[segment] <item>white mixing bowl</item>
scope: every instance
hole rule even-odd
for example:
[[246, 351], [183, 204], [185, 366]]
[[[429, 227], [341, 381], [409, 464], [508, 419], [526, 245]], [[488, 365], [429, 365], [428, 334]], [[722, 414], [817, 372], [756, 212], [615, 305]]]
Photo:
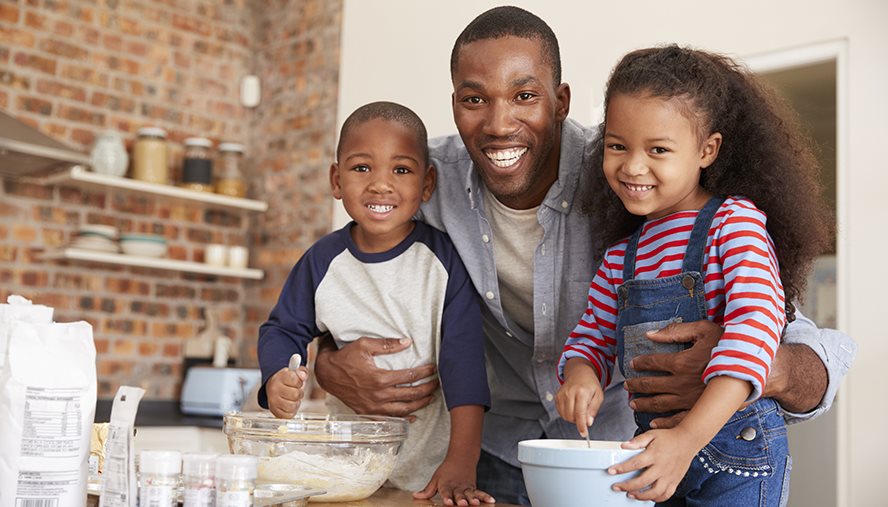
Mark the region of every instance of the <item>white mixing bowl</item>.
[[612, 476], [607, 474], [607, 467], [625, 461], [642, 450], [622, 450], [619, 442], [591, 441], [591, 449], [585, 440], [570, 440], [542, 439], [521, 441], [518, 448], [518, 459], [521, 464], [525, 483], [532, 506], [541, 507], [624, 506], [641, 507], [654, 504], [630, 499], [624, 492], [616, 492], [611, 489], [612, 485], [635, 476], [640, 472]]

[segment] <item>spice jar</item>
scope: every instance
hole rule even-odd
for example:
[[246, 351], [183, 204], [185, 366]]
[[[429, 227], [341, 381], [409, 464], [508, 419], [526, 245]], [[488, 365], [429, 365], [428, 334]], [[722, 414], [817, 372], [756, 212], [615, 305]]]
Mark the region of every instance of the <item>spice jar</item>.
[[141, 452], [139, 458], [139, 507], [176, 507], [178, 503], [178, 488], [179, 474], [181, 470], [181, 453], [177, 451], [153, 451], [147, 450]]
[[216, 480], [216, 507], [252, 507], [253, 497], [255, 482], [257, 475], [258, 458], [254, 456], [238, 455], [225, 455], [217, 457], [215, 470]]
[[213, 507], [215, 500], [215, 492], [214, 479], [216, 454], [184, 453], [183, 458], [183, 507]]
[[212, 142], [208, 139], [199, 137], [191, 137], [184, 140], [185, 150], [182, 177], [182, 186], [189, 189], [198, 191], [213, 192], [213, 167], [211, 155]]
[[167, 184], [169, 173], [167, 162], [166, 130], [155, 127], [144, 127], [137, 131], [137, 138], [133, 150], [133, 175], [134, 179], [155, 183]]
[[246, 194], [246, 184], [243, 177], [241, 164], [242, 166], [244, 148], [243, 145], [236, 143], [220, 143], [218, 148], [220, 153], [220, 161], [219, 174], [216, 184], [216, 192], [222, 194], [237, 197], [244, 197]]

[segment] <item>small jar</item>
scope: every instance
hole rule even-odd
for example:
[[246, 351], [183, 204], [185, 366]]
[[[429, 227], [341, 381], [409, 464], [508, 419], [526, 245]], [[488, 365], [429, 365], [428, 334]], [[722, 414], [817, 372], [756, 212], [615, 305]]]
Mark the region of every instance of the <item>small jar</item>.
[[236, 197], [245, 197], [246, 193], [246, 184], [242, 172], [242, 167], [244, 147], [240, 144], [236, 143], [220, 143], [218, 147], [220, 160], [219, 174], [216, 183], [216, 192], [220, 194]]
[[209, 139], [198, 137], [191, 137], [184, 140], [185, 150], [182, 175], [182, 186], [193, 190], [207, 192], [213, 192], [213, 166], [211, 154], [211, 150], [213, 145]]
[[253, 502], [253, 495], [257, 473], [257, 460], [256, 456], [236, 455], [223, 455], [216, 459], [215, 473], [216, 495], [216, 507], [251, 507]]
[[182, 460], [181, 453], [177, 451], [153, 451], [147, 450], [141, 452], [139, 456], [139, 507], [178, 507], [178, 491], [179, 475], [181, 471]]
[[183, 507], [213, 507], [215, 500], [215, 487], [214, 483], [215, 467], [215, 461], [218, 455], [214, 454], [186, 453], [183, 457], [183, 468], [182, 475], [184, 492], [183, 493]]
[[164, 184], [168, 184], [169, 172], [167, 157], [166, 130], [155, 127], [143, 127], [136, 132], [138, 136], [133, 149], [133, 178], [143, 181]]

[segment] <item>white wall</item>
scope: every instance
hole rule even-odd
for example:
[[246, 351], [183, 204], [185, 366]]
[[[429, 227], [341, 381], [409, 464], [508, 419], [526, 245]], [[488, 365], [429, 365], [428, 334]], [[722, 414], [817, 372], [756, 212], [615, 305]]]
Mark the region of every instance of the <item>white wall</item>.
[[[850, 170], [840, 191], [844, 196], [846, 222], [840, 224], [841, 243], [849, 247], [839, 253], [847, 289], [841, 307], [840, 326], [857, 340], [861, 350], [843, 392], [844, 423], [840, 423], [847, 460], [847, 483], [841, 489], [840, 506], [885, 505], [880, 483], [885, 468], [880, 465], [888, 451], [882, 430], [888, 418], [885, 395], [880, 392], [880, 361], [888, 356], [882, 295], [888, 276], [888, 264], [880, 262], [888, 246], [888, 228], [876, 213], [888, 184], [888, 170], [882, 156], [888, 115], [888, 28], [888, 3], [881, 0], [749, 0], [731, 5], [690, 0], [614, 2], [514, 1], [544, 18], [558, 35], [562, 53], [563, 79], [572, 86], [572, 117], [586, 124], [593, 123], [593, 109], [600, 103], [607, 74], [622, 54], [635, 48], [668, 42], [687, 44], [743, 57], [836, 39], [848, 40], [847, 93], [847, 158]], [[435, 2], [408, 0], [345, 0], [339, 108], [339, 122], [356, 107], [374, 100], [394, 100], [413, 108], [425, 121], [431, 136], [455, 132], [450, 109], [449, 55], [456, 36], [472, 18], [497, 2], [454, 0]], [[348, 217], [339, 212], [336, 220], [339, 225]]]

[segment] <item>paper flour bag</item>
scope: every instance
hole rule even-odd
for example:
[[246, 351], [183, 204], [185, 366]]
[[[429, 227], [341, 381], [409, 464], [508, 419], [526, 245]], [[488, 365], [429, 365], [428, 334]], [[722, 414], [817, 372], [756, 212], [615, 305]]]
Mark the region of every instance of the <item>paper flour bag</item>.
[[85, 505], [89, 448], [96, 401], [96, 387], [95, 350], [91, 326], [85, 322], [38, 324], [17, 320], [0, 324], [0, 332], [6, 332], [8, 337], [7, 364], [0, 373], [0, 498], [0, 506], [44, 506], [61, 507]]
[[6, 324], [15, 320], [19, 320], [36, 323], [51, 323], [53, 316], [53, 308], [41, 305], [33, 305], [30, 300], [16, 295], [10, 295], [7, 300], [7, 304], [0, 304], [0, 370], [1, 372], [6, 361], [6, 357], [8, 344], [8, 327]]

